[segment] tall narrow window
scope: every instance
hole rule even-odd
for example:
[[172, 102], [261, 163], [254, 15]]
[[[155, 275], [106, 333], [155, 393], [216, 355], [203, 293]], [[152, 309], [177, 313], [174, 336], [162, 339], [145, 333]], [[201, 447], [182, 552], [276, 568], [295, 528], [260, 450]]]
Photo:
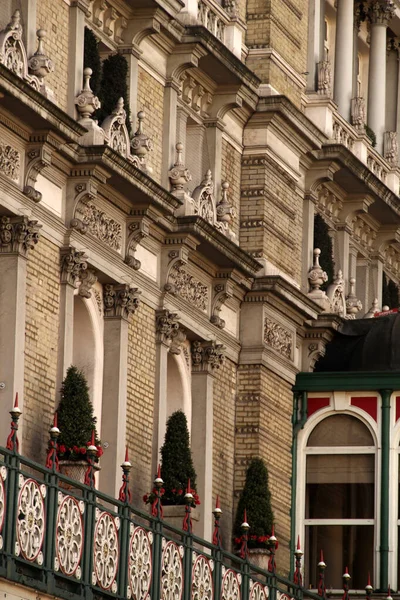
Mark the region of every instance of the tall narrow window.
[[341, 414], [328, 417], [314, 428], [309, 438], [306, 451], [306, 560], [307, 586], [317, 587], [318, 578], [317, 567], [320, 550], [324, 551], [324, 558], [329, 568], [326, 573], [326, 585], [334, 589], [341, 589], [344, 569], [348, 567], [352, 577], [352, 588], [363, 589], [368, 576], [368, 571], [373, 572], [373, 559], [375, 512], [375, 445], [371, 434], [365, 425], [355, 417]]

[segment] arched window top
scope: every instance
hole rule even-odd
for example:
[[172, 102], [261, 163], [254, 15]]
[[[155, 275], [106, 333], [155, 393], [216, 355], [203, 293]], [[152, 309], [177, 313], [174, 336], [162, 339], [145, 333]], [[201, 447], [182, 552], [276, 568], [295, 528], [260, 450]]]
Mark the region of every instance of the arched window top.
[[317, 425], [310, 434], [307, 444], [307, 446], [316, 446], [320, 447], [335, 446], [374, 446], [374, 440], [368, 428], [358, 419], [349, 415], [333, 415], [326, 418]]

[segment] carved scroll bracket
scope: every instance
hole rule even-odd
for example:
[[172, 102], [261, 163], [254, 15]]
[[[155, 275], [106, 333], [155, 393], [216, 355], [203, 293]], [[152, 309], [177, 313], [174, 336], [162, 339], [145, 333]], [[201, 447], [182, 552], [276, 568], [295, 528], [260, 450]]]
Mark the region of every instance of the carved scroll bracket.
[[124, 262], [135, 270], [139, 270], [141, 266], [141, 261], [135, 258], [135, 254], [137, 247], [143, 239], [149, 236], [150, 230], [150, 219], [146, 217], [142, 217], [130, 221], [127, 227], [127, 237], [126, 252]]
[[165, 267], [165, 282], [164, 289], [165, 291], [173, 293], [172, 285], [170, 281], [170, 276], [172, 271], [185, 265], [188, 263], [189, 249], [185, 246], [182, 245], [169, 250], [167, 257], [167, 263]]
[[35, 188], [38, 176], [43, 169], [51, 165], [52, 149], [48, 144], [42, 144], [44, 145], [28, 148], [26, 155], [26, 165], [24, 189], [23, 191], [26, 196], [36, 202], [40, 202], [42, 198], [42, 193]]
[[213, 287], [213, 291], [214, 295], [212, 300], [211, 315], [210, 321], [218, 327], [218, 328], [223, 329], [225, 326], [225, 322], [220, 316], [220, 312], [222, 307], [226, 301], [233, 297], [233, 283], [229, 281], [224, 281], [218, 280]]

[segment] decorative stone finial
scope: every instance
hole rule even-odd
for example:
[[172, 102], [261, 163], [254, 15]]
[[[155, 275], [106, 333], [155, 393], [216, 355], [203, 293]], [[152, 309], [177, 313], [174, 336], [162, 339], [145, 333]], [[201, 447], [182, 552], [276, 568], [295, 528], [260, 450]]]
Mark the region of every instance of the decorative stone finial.
[[366, 120], [366, 111], [365, 102], [364, 98], [360, 97], [356, 97], [351, 99], [351, 118], [352, 124], [358, 131], [364, 132]]
[[11, 31], [16, 31], [22, 33], [21, 16], [21, 12], [17, 8], [13, 14], [11, 18], [11, 20], [7, 25], [5, 29], [6, 32]]
[[143, 160], [147, 156], [148, 152], [153, 150], [153, 143], [143, 131], [143, 124], [145, 117], [145, 113], [141, 111], [137, 113], [138, 123], [138, 129], [133, 135], [131, 139], [131, 152], [138, 157]]
[[43, 29], [38, 29], [37, 32], [38, 43], [38, 47], [36, 51], [33, 56], [29, 59], [28, 64], [29, 69], [30, 73], [38, 78], [40, 83], [41, 89], [46, 89], [44, 83], [44, 78], [50, 73], [54, 71], [54, 65], [51, 59], [45, 54], [44, 49], [44, 39], [46, 36], [46, 31]]
[[185, 166], [182, 157], [184, 145], [180, 142], [176, 144], [176, 160], [174, 165], [168, 173], [171, 185], [171, 190], [173, 194], [180, 193], [183, 189], [185, 184], [191, 181], [192, 177], [191, 173]]
[[228, 195], [229, 183], [226, 181], [222, 183], [222, 196], [221, 201], [217, 204], [216, 211], [218, 221], [224, 222], [230, 225], [236, 215], [236, 211], [228, 199]]
[[310, 293], [319, 291], [321, 287], [328, 279], [327, 273], [322, 269], [319, 263], [319, 258], [321, 254], [321, 250], [319, 248], [315, 248], [313, 252], [314, 260], [313, 265], [309, 271], [308, 275], [308, 279], [310, 287]]
[[384, 133], [384, 157], [392, 166], [397, 166], [398, 160], [398, 147], [397, 132], [393, 131], [388, 131]]
[[78, 112], [80, 116], [80, 121], [84, 119], [88, 119], [92, 116], [95, 111], [101, 107], [101, 104], [97, 96], [96, 97], [90, 87], [90, 80], [92, 73], [92, 69], [86, 67], [83, 72], [84, 76], [84, 84], [80, 94], [76, 97], [75, 102], [76, 107]]
[[378, 300], [376, 297], [373, 301], [371, 306], [369, 310], [364, 316], [364, 318], [372, 318], [374, 317], [376, 312], [379, 312], [379, 305]]
[[350, 286], [350, 290], [348, 295], [346, 299], [346, 318], [351, 319], [355, 319], [356, 315], [362, 310], [362, 305], [361, 301], [357, 299], [355, 292], [355, 286], [356, 282], [355, 278], [350, 278], [349, 281]]

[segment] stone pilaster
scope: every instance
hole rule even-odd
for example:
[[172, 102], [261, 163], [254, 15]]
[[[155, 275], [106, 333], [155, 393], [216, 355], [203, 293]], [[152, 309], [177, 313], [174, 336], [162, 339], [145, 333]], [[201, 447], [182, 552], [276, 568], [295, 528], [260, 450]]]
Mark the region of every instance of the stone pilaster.
[[[20, 407], [23, 410], [24, 374], [25, 326], [26, 304], [26, 271], [27, 259], [30, 252], [38, 242], [41, 225], [36, 221], [30, 220], [24, 216], [15, 217], [1, 216], [0, 221], [0, 276], [1, 280], [0, 305], [0, 338], [3, 342], [0, 346], [0, 383], [5, 384], [4, 388], [0, 390], [1, 413], [0, 438], [4, 444], [9, 431], [9, 418], [8, 413], [13, 406], [15, 395], [18, 391]], [[24, 436], [20, 435], [21, 441]]]
[[214, 342], [203, 342], [195, 341], [192, 345], [192, 420], [191, 445], [194, 463], [197, 473], [198, 491], [202, 503], [198, 534], [208, 540], [211, 540], [212, 524], [212, 508], [213, 456], [213, 401], [214, 377], [224, 360], [224, 347]]
[[104, 288], [104, 351], [103, 384], [102, 427], [102, 440], [108, 444], [107, 450], [102, 459], [102, 465], [104, 472], [110, 475], [106, 478], [100, 478], [100, 485], [103, 492], [113, 496], [117, 495], [120, 484], [120, 471], [119, 466], [123, 461], [126, 442], [127, 399], [129, 316], [135, 313], [139, 303], [139, 291], [125, 284], [117, 285], [107, 284]]

